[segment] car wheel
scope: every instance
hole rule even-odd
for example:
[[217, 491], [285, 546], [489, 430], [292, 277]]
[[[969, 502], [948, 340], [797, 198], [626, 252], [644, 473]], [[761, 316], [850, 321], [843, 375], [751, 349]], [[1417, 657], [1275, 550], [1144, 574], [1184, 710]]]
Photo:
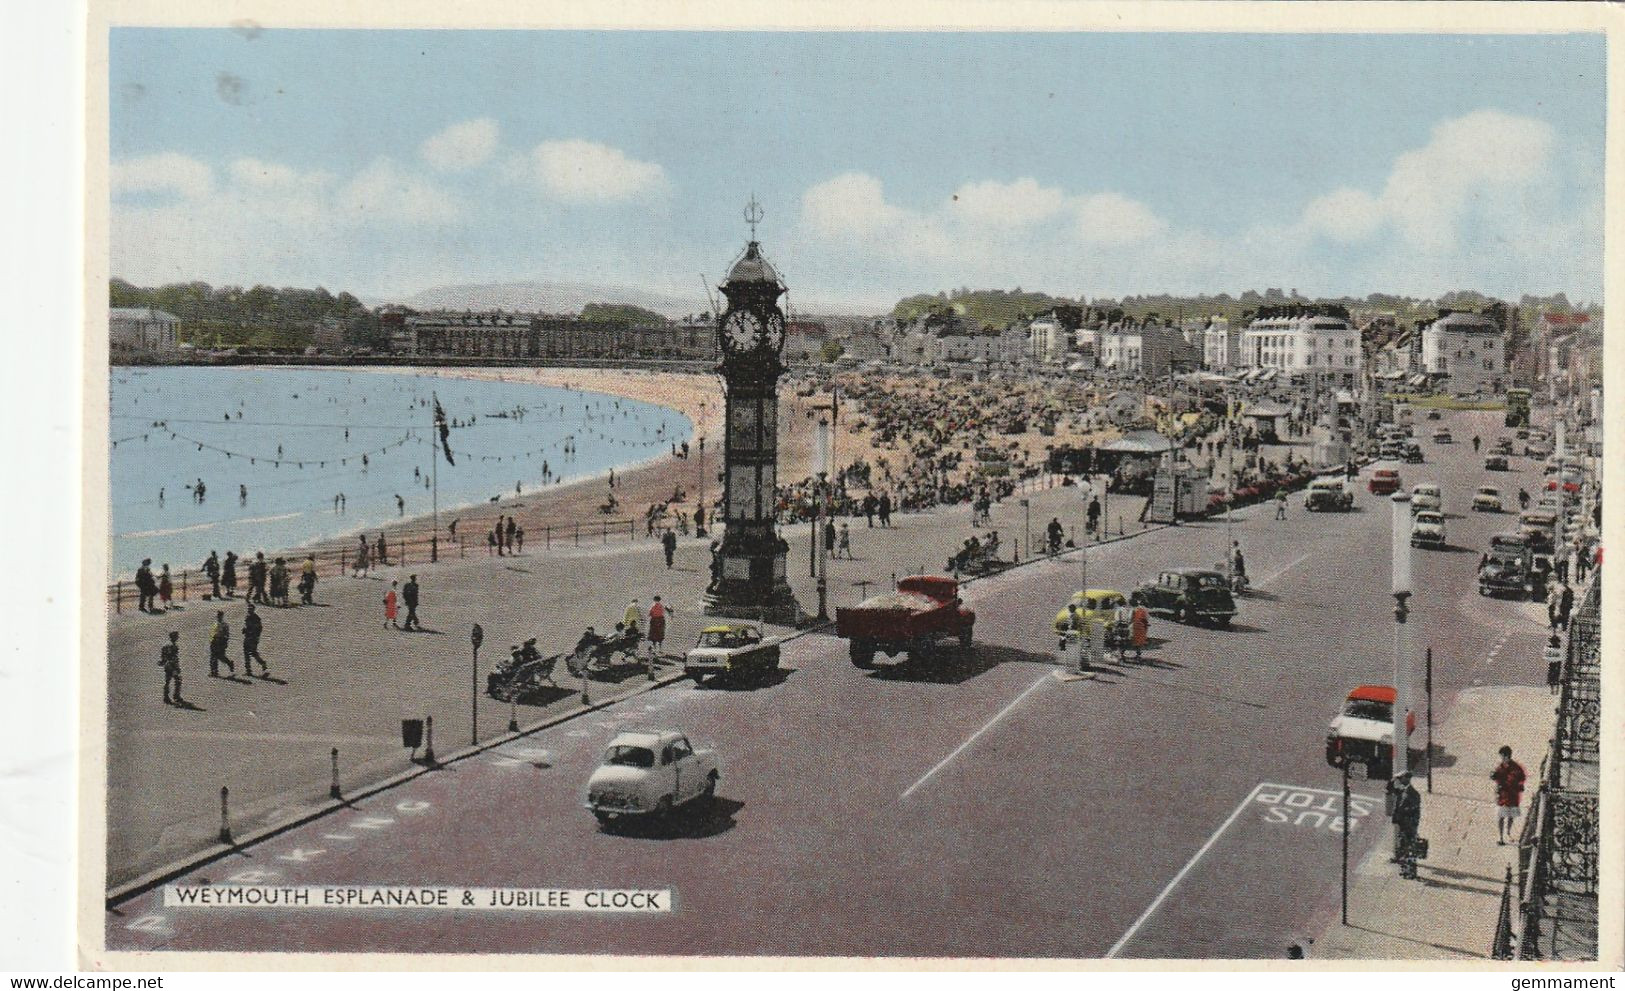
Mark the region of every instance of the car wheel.
[[960, 647], [964, 649], [968, 649], [972, 646], [973, 640], [973, 626], [966, 626], [960, 633], [958, 638]]
[[854, 640], [850, 644], [849, 649], [850, 659], [855, 666], [861, 669], [870, 670], [874, 668], [875, 647], [868, 643]]
[[713, 771], [708, 775], [706, 787], [703, 792], [703, 797], [708, 800], [714, 799], [718, 783], [719, 777], [717, 771]]
[[673, 806], [671, 795], [661, 796], [654, 809], [655, 816], [666, 816], [671, 813]]
[[606, 828], [612, 823], [612, 817], [609, 813], [601, 812], [595, 812], [594, 814], [600, 827]]
[[1219, 616], [1221, 617], [1216, 617], [1215, 622], [1219, 628], [1227, 629], [1231, 627], [1232, 621], [1232, 617], [1228, 616]]
[[1172, 617], [1175, 622], [1182, 623], [1186, 623], [1188, 617], [1185, 608], [1181, 605], [1176, 605], [1172, 612]]

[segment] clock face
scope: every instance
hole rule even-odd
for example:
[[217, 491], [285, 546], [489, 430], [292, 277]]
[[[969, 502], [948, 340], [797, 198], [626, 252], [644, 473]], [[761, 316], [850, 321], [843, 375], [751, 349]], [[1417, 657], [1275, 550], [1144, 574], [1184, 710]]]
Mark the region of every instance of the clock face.
[[747, 310], [733, 310], [726, 315], [723, 322], [721, 338], [723, 346], [732, 352], [742, 352], [752, 350], [758, 346], [757, 341], [764, 328], [760, 319], [755, 313]]

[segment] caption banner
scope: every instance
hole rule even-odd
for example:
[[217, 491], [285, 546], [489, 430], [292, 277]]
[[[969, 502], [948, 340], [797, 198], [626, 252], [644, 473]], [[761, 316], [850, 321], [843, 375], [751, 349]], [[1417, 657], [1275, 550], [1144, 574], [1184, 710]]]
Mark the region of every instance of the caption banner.
[[630, 913], [662, 913], [671, 911], [671, 889], [586, 889], [496, 888], [447, 886], [285, 886], [263, 885], [169, 885], [164, 888], [163, 903], [168, 908], [246, 908], [402, 909]]

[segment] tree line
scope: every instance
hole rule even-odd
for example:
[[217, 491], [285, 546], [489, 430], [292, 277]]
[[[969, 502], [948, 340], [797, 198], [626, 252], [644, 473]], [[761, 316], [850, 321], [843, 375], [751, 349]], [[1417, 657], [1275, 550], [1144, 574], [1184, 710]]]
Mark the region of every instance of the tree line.
[[110, 281], [110, 307], [150, 307], [168, 312], [181, 319], [180, 338], [199, 347], [230, 346], [301, 348], [314, 344], [316, 328], [325, 323], [336, 324], [346, 345], [376, 347], [386, 344], [377, 316], [352, 294], [342, 291], [335, 296], [325, 288], [213, 286], [203, 282], [176, 283], [147, 289], [116, 278]]

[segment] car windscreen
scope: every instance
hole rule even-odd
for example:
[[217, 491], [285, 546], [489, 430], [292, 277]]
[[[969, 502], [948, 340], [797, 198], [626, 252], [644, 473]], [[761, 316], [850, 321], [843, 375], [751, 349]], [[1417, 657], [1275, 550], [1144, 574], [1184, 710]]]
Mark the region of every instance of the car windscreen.
[[1392, 704], [1365, 699], [1348, 699], [1343, 713], [1348, 717], [1378, 721], [1390, 721], [1393, 715]]
[[620, 745], [611, 747], [607, 753], [605, 759], [606, 764], [644, 768], [652, 768], [654, 764], [654, 752], [647, 747]]
[[1228, 587], [1226, 581], [1222, 576], [1215, 574], [1209, 574], [1207, 575], [1195, 576], [1194, 581], [1199, 588], [1206, 589], [1225, 589]]

